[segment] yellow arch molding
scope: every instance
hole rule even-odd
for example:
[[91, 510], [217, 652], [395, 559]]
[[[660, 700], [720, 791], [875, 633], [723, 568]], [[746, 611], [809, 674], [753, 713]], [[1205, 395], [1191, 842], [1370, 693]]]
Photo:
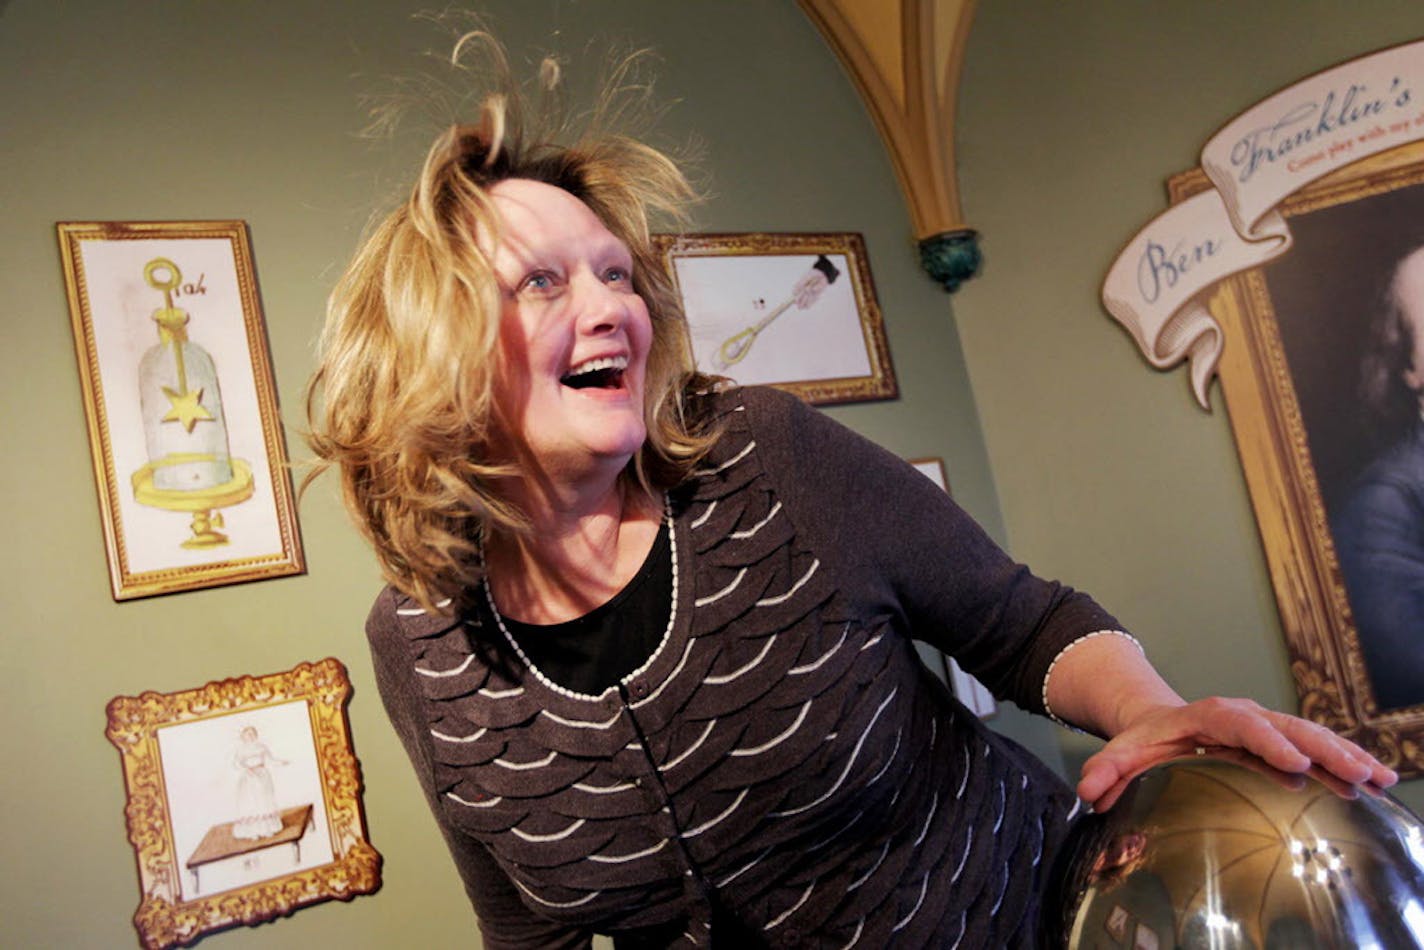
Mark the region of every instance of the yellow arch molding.
[[804, 13], [817, 26], [848, 71], [869, 108], [888, 149], [910, 211], [923, 265], [931, 277], [951, 291], [978, 272], [981, 261], [976, 232], [964, 225], [958, 194], [953, 135], [956, 100], [965, 44], [972, 21], [976, 0], [797, 0]]

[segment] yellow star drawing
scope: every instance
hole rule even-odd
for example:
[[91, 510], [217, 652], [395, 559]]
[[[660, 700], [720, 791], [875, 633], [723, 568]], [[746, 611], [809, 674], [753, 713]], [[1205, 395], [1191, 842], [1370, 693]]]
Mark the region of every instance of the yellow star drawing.
[[180, 422], [190, 434], [193, 430], [198, 421], [214, 419], [211, 413], [199, 403], [204, 389], [180, 393], [164, 385], [163, 390], [170, 401], [171, 407], [168, 413], [162, 417], [162, 422], [175, 421]]

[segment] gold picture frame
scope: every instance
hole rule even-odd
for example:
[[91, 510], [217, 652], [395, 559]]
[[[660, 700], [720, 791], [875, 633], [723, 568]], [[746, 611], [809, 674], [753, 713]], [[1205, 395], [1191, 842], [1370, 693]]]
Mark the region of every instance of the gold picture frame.
[[118, 601], [173, 592], [304, 573], [305, 567], [270, 359], [246, 226], [242, 221], [62, 222], [57, 225], [113, 596]]
[[743, 384], [769, 385], [792, 392], [814, 405], [897, 398], [898, 390], [862, 236], [852, 233], [769, 234], [765, 233], [655, 235], [659, 251], [680, 292], [689, 327], [693, 358], [701, 371], [731, 377]]
[[[1371, 321], [1386, 303], [1390, 276], [1401, 255], [1424, 243], [1424, 143], [1414, 143], [1348, 166], [1287, 198], [1278, 208], [1293, 233], [1293, 247], [1271, 262], [1226, 280], [1211, 291], [1207, 304], [1226, 335], [1219, 375], [1277, 600], [1302, 715], [1358, 742], [1405, 777], [1424, 775], [1424, 676], [1418, 679], [1417, 694], [1382, 705], [1379, 698], [1390, 656], [1367, 658], [1337, 548], [1339, 531], [1359, 477], [1380, 451], [1367, 445], [1357, 381]], [[1169, 196], [1174, 204], [1211, 186], [1198, 168], [1169, 179]]]
[[141, 900], [133, 919], [144, 947], [161, 948], [189, 944], [208, 932], [242, 924], [257, 924], [327, 899], [348, 900], [379, 888], [381, 857], [366, 840], [362, 815], [360, 770], [351, 748], [344, 708], [352, 690], [342, 663], [330, 658], [272, 675], [239, 677], [176, 693], [116, 697], [108, 703], [106, 736], [120, 751], [127, 794], [125, 815], [138, 866]]
[[908, 459], [909, 464], [931, 480], [946, 493], [951, 493], [947, 472], [942, 458], [936, 457], [925, 457]]

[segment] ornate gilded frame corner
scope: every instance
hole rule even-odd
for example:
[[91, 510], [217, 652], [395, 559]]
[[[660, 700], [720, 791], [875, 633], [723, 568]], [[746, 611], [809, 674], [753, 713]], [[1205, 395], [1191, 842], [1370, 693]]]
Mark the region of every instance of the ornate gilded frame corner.
[[[655, 235], [657, 249], [681, 296], [690, 332], [691, 358], [703, 372], [730, 376], [745, 384], [763, 384], [786, 390], [815, 405], [897, 398], [898, 388], [862, 236], [854, 233], [771, 234], [767, 233]], [[815, 300], [804, 308], [793, 302], [795, 286], [825, 257], [838, 276], [844, 269], [846, 281], [831, 280]], [[822, 320], [819, 327], [807, 318]]]
[[[1376, 702], [1344, 585], [1305, 418], [1282, 336], [1279, 314], [1266, 274], [1269, 264], [1225, 280], [1214, 289], [1206, 304], [1223, 328], [1226, 342], [1219, 370], [1223, 392], [1268, 563], [1302, 715], [1355, 740], [1405, 777], [1424, 775], [1424, 704], [1384, 710]], [[1351, 165], [1287, 198], [1278, 209], [1288, 219], [1424, 184], [1424, 143], [1414, 143]], [[1170, 178], [1168, 194], [1175, 204], [1211, 186], [1199, 168]]]
[[[306, 572], [271, 362], [246, 224], [241, 221], [190, 221], [186, 222], [60, 222], [57, 226], [113, 597], [118, 601]], [[171, 350], [172, 378], [148, 363], [150, 352]], [[185, 428], [190, 446], [170, 438], [159, 452], [157, 430], [171, 433]], [[210, 465], [211, 475], [197, 475], [195, 463]], [[146, 397], [173, 400], [159, 409]]]
[[[330, 658], [261, 677], [243, 676], [176, 693], [116, 697], [108, 703], [106, 736], [120, 751], [127, 794], [125, 817], [138, 868], [141, 900], [133, 920], [143, 946], [153, 948], [189, 945], [207, 933], [241, 924], [252, 925], [287, 915], [308, 904], [372, 893], [380, 886], [381, 857], [366, 840], [360, 796], [362, 787], [358, 763], [352, 751], [345, 714], [351, 686], [342, 663]], [[194, 820], [228, 807], [207, 777], [203, 795], [184, 784], [199, 765], [212, 765], [214, 738], [230, 739], [248, 727], [291, 758], [273, 759], [272, 772], [279, 773], [299, 801], [282, 809], [283, 831], [237, 841], [233, 822], [211, 824], [196, 850], [192, 848]], [[214, 875], [225, 860], [229, 879], [203, 885], [199, 874]], [[223, 745], [221, 755], [236, 771], [239, 757]], [[282, 862], [291, 861], [289, 848], [296, 848], [297, 858], [284, 873]], [[265, 855], [276, 868], [255, 863]]]

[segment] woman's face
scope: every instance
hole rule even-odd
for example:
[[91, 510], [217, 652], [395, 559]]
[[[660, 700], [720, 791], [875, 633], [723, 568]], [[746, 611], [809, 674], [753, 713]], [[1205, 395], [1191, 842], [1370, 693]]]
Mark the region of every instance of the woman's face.
[[601, 469], [618, 472], [645, 442], [644, 379], [652, 329], [646, 305], [632, 287], [632, 255], [584, 203], [560, 188], [523, 178], [499, 182], [489, 190], [503, 226], [498, 244], [490, 253], [503, 298], [499, 339], [501, 359], [493, 390], [504, 431], [498, 434], [525, 464], [557, 481], [575, 480]]

